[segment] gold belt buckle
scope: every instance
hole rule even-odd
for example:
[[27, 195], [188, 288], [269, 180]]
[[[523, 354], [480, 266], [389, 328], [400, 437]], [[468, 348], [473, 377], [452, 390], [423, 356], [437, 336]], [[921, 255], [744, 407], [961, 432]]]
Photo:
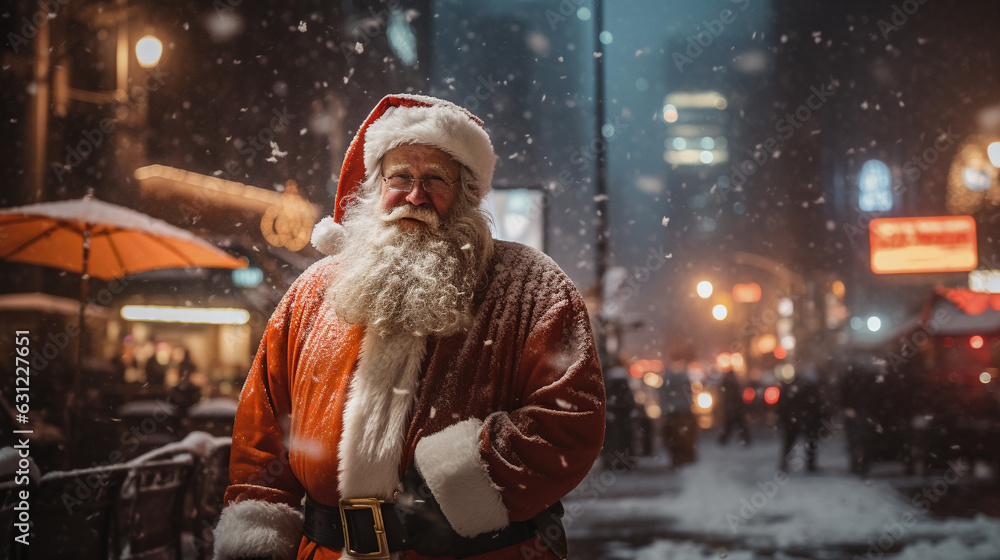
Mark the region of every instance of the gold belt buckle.
[[[356, 498], [352, 499], [340, 499], [339, 507], [345, 544], [345, 549], [351, 556], [360, 560], [389, 560], [390, 554], [385, 528], [380, 506], [385, 501], [375, 498]], [[362, 509], [370, 509], [373, 514], [375, 535], [380, 549], [375, 552], [364, 553], [353, 550], [351, 546], [345, 510], [359, 510]]]

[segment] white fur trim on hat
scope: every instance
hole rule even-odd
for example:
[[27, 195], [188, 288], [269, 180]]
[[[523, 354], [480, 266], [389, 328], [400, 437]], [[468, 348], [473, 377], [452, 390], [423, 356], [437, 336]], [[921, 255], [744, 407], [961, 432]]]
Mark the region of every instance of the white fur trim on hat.
[[386, 152], [401, 145], [410, 144], [422, 144], [438, 148], [446, 152], [471, 170], [474, 176], [468, 183], [473, 186], [480, 198], [489, 192], [497, 159], [487, 133], [465, 110], [451, 103], [430, 97], [412, 96], [413, 98], [427, 103], [432, 106], [408, 107], [402, 106], [390, 108], [369, 126], [365, 134], [364, 161], [366, 174], [370, 177]]
[[490, 479], [487, 467], [479, 453], [479, 441], [483, 420], [469, 419], [448, 427], [435, 434], [420, 439], [417, 444], [414, 459], [418, 470], [425, 480], [453, 529], [462, 536], [469, 537], [503, 528], [509, 524], [508, 510], [503, 503], [499, 488]]
[[240, 502], [232, 503], [223, 509], [218, 523], [214, 532], [215, 560], [229, 560], [244, 557], [266, 557], [281, 560], [292, 560], [296, 558], [303, 531], [304, 518], [303, 513], [285, 504], [268, 502], [259, 500], [245, 500]]
[[328, 216], [315, 225], [311, 237], [311, 243], [320, 253], [330, 256], [340, 252], [341, 244], [345, 236], [345, 229], [341, 224], [337, 223], [332, 216]]

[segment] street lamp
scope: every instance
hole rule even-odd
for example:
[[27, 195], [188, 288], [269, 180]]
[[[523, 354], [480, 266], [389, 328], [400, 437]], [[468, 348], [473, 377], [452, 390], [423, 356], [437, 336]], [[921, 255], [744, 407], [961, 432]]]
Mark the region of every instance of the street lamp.
[[996, 167], [1000, 168], [1000, 142], [992, 142], [987, 149], [987, 153], [990, 160], [992, 164]]
[[728, 310], [726, 306], [722, 304], [718, 304], [713, 307], [712, 312], [713, 316], [716, 320], [721, 321], [725, 319], [728, 315]]
[[146, 68], [151, 68], [157, 66], [163, 51], [163, 46], [161, 41], [152, 35], [147, 35], [138, 40], [136, 47], [136, 57], [141, 67]]
[[697, 293], [701, 298], [706, 299], [712, 295], [713, 291], [713, 285], [708, 281], [702, 281], [697, 284], [696, 289]]
[[[124, 23], [119, 26], [117, 41], [116, 74], [116, 89], [112, 91], [90, 91], [74, 88], [69, 85], [69, 69], [64, 63], [55, 66], [53, 101], [55, 106], [55, 113], [60, 116], [66, 116], [69, 99], [99, 105], [125, 101], [128, 97], [129, 68], [128, 45], [128, 26]], [[135, 46], [136, 61], [142, 68], [153, 68], [159, 63], [163, 50], [162, 42], [153, 35], [147, 35], [138, 40]]]

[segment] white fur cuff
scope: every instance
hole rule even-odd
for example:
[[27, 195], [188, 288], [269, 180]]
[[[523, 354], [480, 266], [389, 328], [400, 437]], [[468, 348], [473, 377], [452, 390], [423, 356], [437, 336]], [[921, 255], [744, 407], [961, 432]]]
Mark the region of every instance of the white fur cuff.
[[268, 557], [280, 560], [294, 560], [297, 556], [299, 544], [303, 533], [303, 513], [285, 504], [273, 503], [257, 500], [246, 500], [241, 502], [233, 503], [223, 509], [219, 522], [214, 532], [215, 550], [214, 560], [228, 560], [243, 557]]
[[483, 421], [476, 419], [469, 419], [450, 426], [439, 432], [418, 441], [415, 452], [415, 464], [428, 485], [446, 517], [456, 532], [465, 537], [471, 537], [486, 532], [500, 529], [508, 525], [508, 513], [498, 488], [489, 477], [487, 467], [479, 452], [479, 439]]

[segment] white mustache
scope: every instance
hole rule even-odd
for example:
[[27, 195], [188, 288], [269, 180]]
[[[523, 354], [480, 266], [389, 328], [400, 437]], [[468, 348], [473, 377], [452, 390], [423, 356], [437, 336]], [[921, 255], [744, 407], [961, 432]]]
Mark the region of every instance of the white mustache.
[[395, 222], [406, 218], [415, 219], [424, 223], [433, 229], [437, 229], [440, 225], [440, 219], [436, 212], [428, 208], [415, 206], [408, 204], [406, 205], [397, 207], [387, 214], [383, 214], [379, 217], [384, 223]]

